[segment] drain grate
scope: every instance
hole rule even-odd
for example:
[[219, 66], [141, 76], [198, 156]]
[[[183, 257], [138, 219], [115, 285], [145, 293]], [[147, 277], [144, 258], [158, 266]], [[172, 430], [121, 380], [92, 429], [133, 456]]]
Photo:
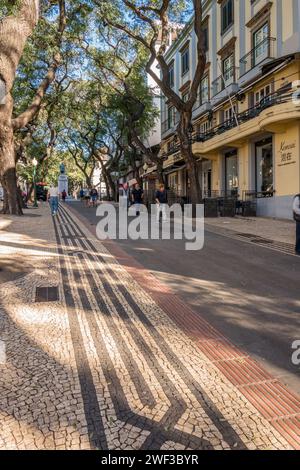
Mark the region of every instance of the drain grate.
[[35, 302], [39, 303], [44, 302], [54, 302], [59, 300], [59, 291], [57, 286], [51, 287], [53, 286], [48, 286], [44, 287], [37, 287], [36, 290]]
[[271, 245], [274, 244], [274, 241], [269, 239], [264, 238], [253, 234], [245, 233], [237, 233], [237, 236], [242, 238], [250, 240], [252, 243], [259, 244], [263, 244], [267, 245], [267, 244]]
[[248, 240], [248, 238], [251, 239], [257, 237], [253, 234], [245, 233], [237, 233], [236, 235], [239, 237], [247, 238]]
[[262, 238], [254, 238], [250, 241], [252, 241], [252, 243], [261, 244], [269, 245], [273, 245], [274, 244], [273, 240], [266, 239]]

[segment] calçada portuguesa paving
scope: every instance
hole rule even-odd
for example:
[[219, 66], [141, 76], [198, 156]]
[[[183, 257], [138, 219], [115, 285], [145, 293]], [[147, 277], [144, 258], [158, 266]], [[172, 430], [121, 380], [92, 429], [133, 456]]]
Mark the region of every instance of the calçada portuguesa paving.
[[[67, 207], [63, 207], [53, 222], [46, 204], [38, 209], [28, 211], [25, 219], [5, 217], [0, 221], [0, 258], [8, 270], [0, 285], [0, 338], [2, 350], [0, 357], [0, 449], [160, 449], [164, 450], [201, 449], [300, 449], [300, 400], [247, 355], [238, 349], [187, 306], [168, 288], [128, 257], [121, 263], [86, 227]], [[58, 299], [52, 289], [48, 290], [49, 298], [36, 296], [37, 287], [58, 287]]]

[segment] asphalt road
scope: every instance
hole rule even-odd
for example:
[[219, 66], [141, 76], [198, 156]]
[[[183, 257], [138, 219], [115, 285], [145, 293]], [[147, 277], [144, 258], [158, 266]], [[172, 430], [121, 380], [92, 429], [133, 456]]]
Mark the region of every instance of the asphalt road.
[[[292, 364], [292, 343], [296, 340], [300, 340], [300, 258], [219, 235], [206, 230], [204, 248], [200, 251], [186, 251], [183, 241], [166, 240], [162, 241], [144, 240], [135, 241], [127, 240], [118, 240], [119, 245], [157, 277], [177, 292], [184, 301], [234, 343], [260, 362], [270, 372], [295, 391], [300, 393], [300, 367]], [[98, 220], [95, 209], [85, 207], [79, 202], [69, 202], [70, 206], [87, 219], [87, 226], [97, 224]]]

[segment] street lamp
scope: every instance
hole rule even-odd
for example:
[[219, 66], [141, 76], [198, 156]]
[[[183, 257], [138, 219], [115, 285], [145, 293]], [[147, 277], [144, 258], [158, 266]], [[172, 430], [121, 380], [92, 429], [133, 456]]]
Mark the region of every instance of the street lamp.
[[37, 159], [35, 157], [32, 161], [33, 169], [33, 174], [34, 192], [34, 202], [33, 207], [36, 208], [38, 207], [37, 199], [37, 195], [36, 178], [36, 170], [38, 163]]

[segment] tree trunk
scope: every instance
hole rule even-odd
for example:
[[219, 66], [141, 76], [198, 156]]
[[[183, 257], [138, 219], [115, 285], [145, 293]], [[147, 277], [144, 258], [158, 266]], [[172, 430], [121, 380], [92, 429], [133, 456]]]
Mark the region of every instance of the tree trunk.
[[180, 148], [183, 159], [186, 161], [187, 165], [188, 176], [190, 180], [190, 201], [193, 205], [202, 203], [202, 193], [200, 181], [201, 175], [199, 175], [197, 162], [192, 150], [192, 144], [190, 136], [191, 123], [192, 119], [192, 112], [183, 112], [177, 130], [178, 135], [180, 144]]
[[23, 52], [26, 41], [32, 32], [38, 20], [39, 4], [38, 0], [22, 0], [19, 7], [18, 13], [14, 16], [9, 16], [0, 21], [0, 69], [1, 73], [0, 78], [5, 87], [5, 96], [0, 98], [0, 176], [7, 195], [7, 203], [4, 209], [6, 213], [18, 215], [22, 215], [22, 210], [18, 202], [17, 191], [16, 172], [15, 153], [13, 129], [12, 115], [13, 107], [13, 100], [11, 94], [15, 78], [16, 71]]
[[163, 169], [163, 162], [162, 160], [158, 158], [157, 161], [157, 172], [159, 183], [160, 184], [164, 184], [165, 186], [166, 181], [164, 180], [166, 180]]
[[103, 176], [107, 188], [109, 187], [111, 191], [111, 196], [114, 201], [117, 201], [117, 193], [115, 184], [111, 176], [109, 171], [106, 167], [104, 162], [102, 160], [101, 156], [96, 154], [96, 157], [97, 159], [100, 163]]
[[0, 107], [0, 177], [3, 186], [6, 192], [7, 202], [3, 210], [4, 213], [16, 215], [22, 215], [22, 209], [19, 203], [17, 195], [16, 163], [15, 156], [14, 136], [11, 118], [12, 112], [12, 98], [9, 96], [6, 97], [6, 103]]

